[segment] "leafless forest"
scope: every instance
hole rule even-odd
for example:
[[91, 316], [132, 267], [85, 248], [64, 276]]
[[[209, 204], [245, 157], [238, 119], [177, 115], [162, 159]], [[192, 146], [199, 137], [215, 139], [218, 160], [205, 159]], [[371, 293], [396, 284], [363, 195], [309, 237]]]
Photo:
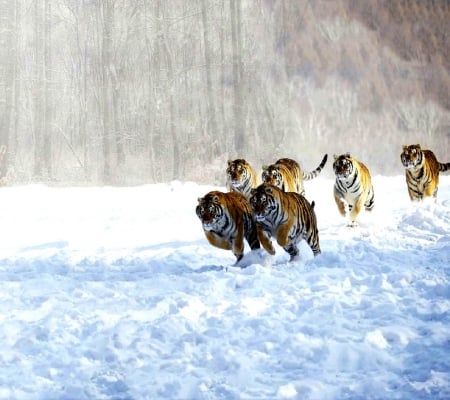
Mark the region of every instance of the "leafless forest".
[[[367, 164], [372, 174], [403, 174], [399, 156], [402, 144], [419, 143], [433, 150], [441, 161], [450, 162], [450, 2], [446, 0], [27, 0], [0, 0], [0, 174], [5, 182], [32, 182], [94, 184], [133, 184], [169, 181], [174, 179], [224, 184], [226, 159], [244, 157], [258, 168], [281, 157], [291, 157], [301, 162], [306, 170], [316, 167], [324, 154], [350, 152]], [[328, 163], [323, 174], [331, 176], [331, 167]]]

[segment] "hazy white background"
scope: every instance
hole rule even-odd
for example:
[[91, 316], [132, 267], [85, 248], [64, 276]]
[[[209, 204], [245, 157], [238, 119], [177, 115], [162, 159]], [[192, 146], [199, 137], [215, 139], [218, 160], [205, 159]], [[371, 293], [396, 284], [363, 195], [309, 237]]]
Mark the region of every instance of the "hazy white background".
[[[9, 173], [16, 182], [88, 183], [127, 184], [167, 182], [174, 179], [221, 185], [227, 158], [245, 157], [257, 168], [281, 157], [290, 157], [302, 162], [305, 169], [314, 169], [325, 154], [351, 152], [365, 163], [374, 174], [397, 175], [403, 173], [399, 159], [402, 144], [418, 143], [435, 151], [439, 161], [448, 162], [450, 145], [450, 40], [450, 8], [446, 0], [401, 2], [338, 0], [133, 0], [18, 0], [0, 2], [0, 145], [8, 147], [0, 166], [0, 176]], [[331, 178], [331, 168], [323, 172]]]

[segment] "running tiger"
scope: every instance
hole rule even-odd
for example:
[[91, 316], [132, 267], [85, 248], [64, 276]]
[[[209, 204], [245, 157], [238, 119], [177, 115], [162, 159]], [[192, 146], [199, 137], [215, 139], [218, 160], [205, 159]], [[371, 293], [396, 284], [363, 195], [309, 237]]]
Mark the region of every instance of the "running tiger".
[[364, 206], [367, 211], [371, 211], [374, 206], [374, 192], [369, 171], [365, 165], [354, 158], [348, 153], [338, 156], [334, 156], [333, 168], [336, 178], [334, 189], [334, 198], [341, 215], [346, 216], [347, 206], [350, 213], [350, 226], [357, 226], [357, 218]]
[[226, 170], [227, 178], [227, 183], [226, 185], [228, 190], [241, 193], [248, 198], [250, 195], [251, 190], [257, 186], [257, 175], [255, 171], [248, 162], [244, 159], [237, 159], [235, 160], [229, 160], [228, 165]]
[[317, 177], [327, 162], [327, 154], [325, 154], [319, 166], [313, 171], [306, 173], [302, 170], [299, 164], [294, 160], [287, 158], [283, 158], [276, 161], [276, 163], [267, 166], [263, 166], [262, 181], [267, 184], [275, 186], [286, 192], [296, 192], [302, 195], [305, 195], [304, 182], [306, 180], [310, 180]]
[[434, 154], [431, 150], [422, 150], [420, 144], [404, 146], [401, 155], [401, 161], [405, 169], [406, 180], [409, 196], [412, 201], [419, 201], [427, 197], [437, 197], [438, 186], [439, 182], [439, 172], [444, 172], [450, 170], [450, 163], [440, 163], [436, 158]]
[[242, 259], [244, 252], [244, 237], [252, 250], [261, 248], [257, 236], [256, 225], [249, 202], [245, 196], [240, 193], [234, 192], [225, 193], [218, 191], [211, 191], [202, 198], [198, 198], [198, 204], [196, 207], [196, 213], [200, 220], [206, 237], [210, 244], [216, 247], [227, 250], [231, 250], [236, 257], [236, 264]]
[[319, 236], [317, 226], [316, 216], [314, 210], [314, 202], [311, 204], [300, 194], [293, 192], [284, 192], [280, 189], [274, 186], [263, 183], [255, 189], [253, 189], [250, 199], [250, 204], [254, 213], [257, 225], [258, 239], [266, 251], [274, 256], [275, 250], [271, 241], [271, 235], [277, 240], [277, 242], [290, 256], [290, 262], [298, 259], [299, 254], [298, 243], [304, 239], [309, 245], [315, 257], [321, 253], [319, 242]]

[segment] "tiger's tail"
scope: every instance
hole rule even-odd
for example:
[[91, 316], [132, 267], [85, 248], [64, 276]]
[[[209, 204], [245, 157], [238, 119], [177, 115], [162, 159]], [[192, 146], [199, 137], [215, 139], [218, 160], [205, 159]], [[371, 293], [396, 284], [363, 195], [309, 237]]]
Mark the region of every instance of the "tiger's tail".
[[444, 172], [450, 170], [450, 163], [438, 163], [439, 165], [439, 170], [440, 172]]
[[305, 172], [303, 172], [303, 179], [306, 180], [310, 180], [318, 176], [321, 171], [325, 165], [327, 161], [328, 156], [326, 153], [319, 166], [314, 170], [307, 173]]

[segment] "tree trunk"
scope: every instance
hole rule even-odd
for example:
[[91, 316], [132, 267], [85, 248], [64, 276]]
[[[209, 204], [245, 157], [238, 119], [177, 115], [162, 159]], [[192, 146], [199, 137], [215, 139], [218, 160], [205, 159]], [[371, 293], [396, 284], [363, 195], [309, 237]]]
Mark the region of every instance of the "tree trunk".
[[165, 18], [165, 10], [161, 4], [159, 8], [160, 14], [158, 15], [158, 19], [163, 21], [163, 25], [160, 31], [160, 48], [162, 49], [166, 63], [167, 69], [167, 91], [169, 99], [169, 135], [172, 141], [173, 166], [170, 177], [172, 179], [179, 179], [181, 176], [181, 164], [179, 143], [178, 141], [176, 124], [175, 119], [175, 101], [174, 97], [175, 89], [174, 68], [169, 46], [168, 29], [168, 22]]
[[243, 111], [244, 107], [243, 101], [242, 62], [241, 28], [240, 30], [241, 21], [240, 4], [241, 0], [230, 0], [231, 33], [232, 38], [233, 90], [234, 97], [233, 101], [234, 126], [235, 148], [236, 155], [245, 153], [246, 149], [245, 124]]
[[43, 4], [41, 0], [36, 0], [35, 3], [34, 14], [35, 32], [35, 45], [34, 49], [35, 63], [35, 69], [33, 94], [34, 116], [34, 176], [39, 180], [43, 178], [43, 132], [44, 102], [43, 96], [44, 70], [44, 51], [43, 46], [44, 42], [43, 13]]
[[15, 24], [15, 11], [16, 5], [15, 1], [3, 0], [0, 4], [1, 15], [0, 19], [3, 32], [0, 36], [0, 56], [2, 60], [3, 68], [0, 69], [0, 80], [3, 84], [4, 90], [4, 96], [0, 101], [0, 179], [4, 177], [8, 170], [9, 159], [8, 161], [11, 125], [13, 110], [13, 104], [15, 75], [17, 70], [15, 54], [16, 54], [16, 40], [17, 30]]
[[115, 67], [111, 66], [110, 72], [112, 88], [113, 97], [112, 102], [112, 107], [114, 119], [114, 134], [115, 144], [117, 155], [117, 167], [123, 166], [125, 159], [125, 147], [123, 137], [121, 133], [120, 108], [120, 87], [116, 69]]
[[51, 33], [52, 13], [50, 0], [45, 0], [44, 7], [44, 70], [43, 95], [44, 103], [43, 140], [43, 167], [48, 178], [53, 178], [52, 162], [53, 120], [53, 109], [54, 111], [52, 93], [52, 52]]
[[111, 0], [103, 0], [102, 5], [103, 19], [101, 59], [102, 59], [102, 89], [101, 93], [102, 99], [102, 116], [103, 130], [102, 134], [103, 154], [103, 181], [107, 184], [111, 183], [112, 178], [111, 169], [111, 148], [110, 139], [111, 127], [110, 104], [111, 87], [110, 86], [110, 71], [112, 59], [112, 31], [114, 12], [113, 7], [115, 6]]
[[211, 73], [211, 57], [212, 53], [209, 38], [209, 28], [207, 18], [207, 13], [206, 0], [201, 0], [203, 30], [204, 50], [206, 82], [208, 120], [209, 136], [213, 142], [211, 143], [212, 149], [212, 156], [215, 157], [219, 155], [220, 147], [220, 140], [217, 124], [212, 82]]
[[[152, 109], [154, 104], [154, 83], [156, 80], [155, 74], [159, 73], [159, 69], [155, 67], [156, 55], [155, 57], [156, 50], [152, 49], [152, 43], [150, 39], [151, 31], [151, 26], [148, 21], [149, 21], [151, 13], [148, 9], [147, 0], [144, 0], [143, 5], [144, 9], [143, 18], [146, 51], [147, 51], [147, 76], [145, 82], [147, 86], [147, 93], [146, 98], [147, 100], [146, 111]], [[145, 148], [148, 154], [149, 168], [149, 174], [153, 180], [157, 180], [157, 174], [156, 161], [157, 157], [155, 149], [155, 142], [157, 142], [159, 135], [159, 131], [156, 124], [154, 123], [155, 117], [152, 113], [147, 112], [146, 119], [147, 131], [145, 135]]]

